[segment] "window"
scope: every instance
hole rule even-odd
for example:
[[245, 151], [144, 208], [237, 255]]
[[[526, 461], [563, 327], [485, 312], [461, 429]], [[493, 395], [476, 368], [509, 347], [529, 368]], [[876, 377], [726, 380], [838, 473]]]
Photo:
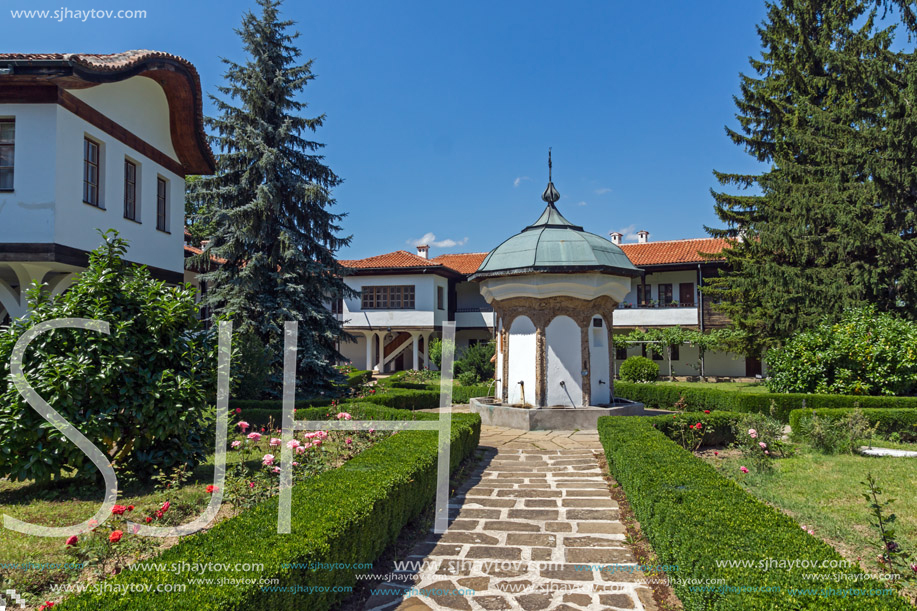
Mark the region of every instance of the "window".
[[641, 284], [637, 286], [637, 302], [638, 306], [645, 306], [650, 304], [652, 300], [651, 293], [651, 285]]
[[415, 288], [412, 284], [407, 286], [363, 286], [362, 291], [361, 307], [365, 310], [370, 309], [414, 309], [415, 305]]
[[670, 305], [673, 301], [673, 286], [670, 282], [669, 284], [658, 284], [658, 297], [660, 306], [666, 306]]
[[679, 347], [678, 345], [674, 345], [672, 346], [671, 347], [671, 357], [672, 361], [676, 361], [680, 360], [680, 356]]
[[157, 219], [156, 228], [161, 231], [168, 232], [168, 181], [161, 177], [157, 177]]
[[124, 218], [136, 221], [139, 221], [137, 210], [137, 181], [138, 177], [137, 168], [137, 164], [125, 158], [124, 175]]
[[343, 298], [336, 298], [332, 299], [331, 306], [331, 310], [332, 314], [337, 314], [335, 315], [343, 314]]
[[15, 121], [11, 119], [2, 119], [0, 122], [0, 191], [13, 191], [15, 125]]
[[618, 361], [623, 361], [627, 359], [627, 348], [619, 347], [615, 349], [615, 359]]
[[83, 201], [88, 204], [102, 208], [100, 193], [100, 144], [88, 138], [84, 138], [84, 169], [83, 192]]
[[444, 305], [445, 301], [444, 296], [444, 288], [441, 286], [437, 286], [437, 309], [444, 310]]
[[694, 283], [680, 283], [679, 288], [679, 302], [681, 306], [694, 306], [695, 296]]

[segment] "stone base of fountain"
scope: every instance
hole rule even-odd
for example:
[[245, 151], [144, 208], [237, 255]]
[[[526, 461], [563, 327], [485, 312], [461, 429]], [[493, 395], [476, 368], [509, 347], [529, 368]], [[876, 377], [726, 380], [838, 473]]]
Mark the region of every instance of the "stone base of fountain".
[[606, 406], [570, 407], [561, 406], [537, 408], [531, 406], [511, 405], [499, 403], [492, 396], [470, 399], [470, 409], [481, 416], [483, 425], [495, 426], [529, 431], [536, 430], [596, 430], [598, 418], [604, 416], [637, 416], [644, 415], [644, 404], [619, 398], [613, 405]]

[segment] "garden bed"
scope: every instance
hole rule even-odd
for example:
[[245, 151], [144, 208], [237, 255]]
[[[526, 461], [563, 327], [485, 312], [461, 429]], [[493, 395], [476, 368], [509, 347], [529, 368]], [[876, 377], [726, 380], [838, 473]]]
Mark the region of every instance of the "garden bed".
[[[657, 418], [601, 418], [598, 430], [611, 473], [621, 485], [641, 526], [662, 563], [679, 565], [675, 590], [686, 610], [732, 610], [740, 609], [811, 610], [843, 608], [849, 610], [912, 609], [906, 601], [878, 580], [865, 579], [852, 586], [807, 581], [803, 575], [813, 570], [799, 566], [802, 562], [819, 564], [844, 562], [843, 557], [827, 543], [801, 529], [796, 521], [745, 491], [742, 487], [665, 435]], [[826, 594], [824, 587], [882, 590], [880, 594], [840, 597]], [[716, 427], [707, 413], [681, 417], [695, 417], [707, 429]], [[796, 561], [795, 565], [763, 568], [770, 560]]]

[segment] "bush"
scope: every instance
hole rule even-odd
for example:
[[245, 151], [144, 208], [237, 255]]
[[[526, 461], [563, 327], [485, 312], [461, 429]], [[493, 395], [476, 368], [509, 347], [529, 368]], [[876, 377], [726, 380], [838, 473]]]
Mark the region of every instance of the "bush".
[[[120, 476], [145, 477], [183, 465], [194, 467], [213, 449], [213, 420], [212, 396], [216, 387], [216, 338], [199, 322], [194, 290], [187, 286], [173, 287], [152, 279], [148, 270], [122, 260], [128, 244], [114, 232], [106, 232], [103, 245], [90, 254], [89, 264], [73, 287], [53, 299], [33, 288], [29, 294], [31, 314], [0, 331], [0, 377], [9, 381], [11, 352], [18, 339], [35, 323], [62, 318], [98, 319], [109, 323], [110, 335], [83, 329], [59, 329], [39, 335], [27, 348], [22, 366], [28, 382], [35, 391], [104, 453]], [[47, 480], [70, 468], [77, 476], [94, 477], [100, 474], [88, 456], [28, 405], [11, 382], [6, 384], [0, 398], [0, 475], [16, 480]]]
[[[862, 417], [870, 427], [874, 427], [876, 435], [895, 438], [905, 442], [917, 442], [917, 410], [911, 409], [870, 409], [861, 411]], [[853, 409], [800, 409], [791, 412], [789, 421], [795, 435], [800, 434], [810, 425], [808, 421], [816, 417], [822, 422], [831, 421], [843, 421], [852, 413]]]
[[[811, 588], [803, 574], [812, 572], [811, 566], [844, 566], [841, 555], [821, 540], [808, 534], [791, 518], [751, 496], [736, 483], [719, 474], [713, 467], [680, 447], [652, 426], [655, 418], [623, 417], [604, 417], [599, 419], [598, 430], [611, 473], [621, 486], [661, 565], [677, 565], [679, 571], [673, 575], [674, 590], [687, 611], [732, 611], [742, 609], [768, 609], [774, 611], [819, 611], [839, 608], [837, 597], [820, 595], [820, 587]], [[842, 606], [846, 611], [903, 610], [911, 608], [903, 598], [893, 594], [844, 597]], [[875, 580], [857, 581], [857, 590], [886, 589], [886, 585]], [[691, 583], [707, 583], [713, 579], [721, 579], [726, 586], [697, 587]], [[794, 559], [793, 567], [768, 565], [775, 559]]]
[[720, 411], [713, 411], [709, 413], [683, 413], [679, 414], [645, 417], [652, 427], [658, 430], [671, 439], [678, 441], [679, 434], [685, 425], [702, 423], [703, 437], [700, 446], [727, 445], [735, 441], [735, 425], [744, 415], [739, 413]]
[[841, 418], [822, 418], [816, 415], [803, 419], [793, 430], [794, 437], [804, 441], [814, 449], [825, 454], [852, 453], [856, 450], [862, 440], [871, 438], [875, 433], [876, 427], [871, 425], [860, 409], [848, 410]]
[[659, 366], [652, 360], [648, 358], [640, 356], [631, 356], [624, 361], [620, 367], [619, 374], [623, 380], [634, 383], [645, 383], [657, 381], [659, 374]]
[[491, 360], [495, 353], [495, 342], [488, 342], [471, 345], [464, 349], [456, 360], [454, 368], [457, 380], [464, 385], [470, 385], [485, 380], [494, 379], [495, 365]]
[[788, 422], [790, 414], [795, 409], [848, 408], [859, 407], [865, 410], [897, 408], [908, 408], [917, 410], [917, 397], [861, 396], [773, 393], [746, 393], [694, 385], [690, 383], [680, 384], [639, 384], [617, 381], [614, 387], [616, 396], [640, 402], [649, 407], [669, 410], [679, 401], [686, 411], [720, 410], [749, 413], [754, 412], [769, 414], [782, 422]]
[[784, 456], [786, 449], [783, 441], [784, 431], [784, 424], [765, 414], [757, 413], [744, 414], [734, 425], [735, 429], [735, 445], [742, 453], [747, 462], [753, 466], [757, 472], [768, 472], [772, 470], [774, 458]]
[[774, 392], [812, 393], [852, 395], [905, 395], [917, 391], [917, 352], [911, 348], [917, 341], [917, 323], [905, 320], [888, 313], [878, 313], [873, 306], [847, 310], [837, 323], [826, 318], [814, 328], [797, 334], [782, 347], [770, 351], [767, 356], [769, 373], [768, 388]]
[[233, 339], [234, 354], [231, 366], [232, 389], [233, 395], [245, 400], [255, 400], [265, 398], [265, 392], [269, 385], [271, 358], [262, 342], [252, 332], [235, 332]]
[[[278, 497], [272, 498], [204, 532], [186, 537], [152, 561], [163, 568], [144, 571], [124, 571], [105, 582], [113, 588], [101, 593], [90, 590], [66, 599], [57, 606], [64, 611], [126, 611], [138, 609], [168, 609], [176, 611], [244, 609], [254, 611], [300, 608], [287, 587], [315, 586], [308, 596], [308, 609], [318, 611], [330, 609], [349, 594], [334, 590], [355, 586], [357, 569], [305, 568], [320, 564], [346, 567], [374, 561], [398, 536], [402, 528], [432, 503], [436, 493], [437, 457], [437, 434], [432, 431], [400, 432], [388, 438], [334, 470], [325, 472], [293, 488], [291, 534], [277, 534]], [[454, 414], [452, 424], [451, 469], [473, 454], [480, 437], [480, 417], [473, 414]], [[214, 580], [234, 581], [235, 585], [200, 587], [196, 573], [169, 571], [169, 567], [209, 563], [233, 569], [243, 562], [263, 565], [263, 571], [253, 567], [250, 571], [214, 570], [207, 575]], [[363, 419], [435, 419], [436, 415], [407, 413], [367, 406], [354, 416]], [[187, 584], [187, 590], [181, 593], [171, 589], [156, 592], [157, 584]], [[131, 583], [138, 588], [151, 584], [149, 593], [122, 594]], [[302, 418], [322, 418], [323, 410], [301, 413]], [[262, 591], [261, 579], [279, 580]], [[123, 592], [112, 591], [119, 584]]]

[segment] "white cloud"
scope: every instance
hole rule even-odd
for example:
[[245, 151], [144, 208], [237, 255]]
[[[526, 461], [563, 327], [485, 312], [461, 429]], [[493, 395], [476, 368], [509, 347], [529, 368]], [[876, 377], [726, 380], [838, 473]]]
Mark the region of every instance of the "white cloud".
[[603, 187], [595, 190], [596, 195], [603, 195], [612, 192], [612, 188]]
[[521, 182], [531, 180], [529, 177], [525, 176], [521, 176], [514, 179], [513, 183], [514, 187], [519, 187], [521, 183]]
[[436, 235], [431, 232], [426, 232], [421, 238], [407, 241], [408, 244], [414, 246], [426, 245], [439, 248], [449, 248], [466, 244], [469, 239], [468, 237], [458, 240], [450, 239], [436, 240]]
[[576, 205], [581, 206], [586, 206], [588, 205], [586, 201], [581, 201]]

